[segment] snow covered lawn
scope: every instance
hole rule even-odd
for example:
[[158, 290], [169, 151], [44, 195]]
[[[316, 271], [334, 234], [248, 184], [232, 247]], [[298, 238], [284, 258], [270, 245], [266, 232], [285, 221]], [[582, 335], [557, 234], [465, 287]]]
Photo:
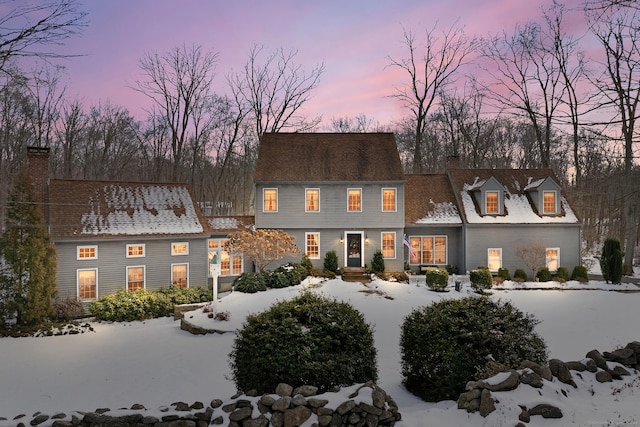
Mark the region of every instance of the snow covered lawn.
[[[231, 316], [228, 322], [215, 321], [200, 312], [188, 312], [189, 320], [203, 326], [231, 331], [224, 334], [195, 336], [180, 330], [180, 322], [167, 318], [128, 323], [93, 323], [94, 332], [70, 336], [31, 338], [0, 338], [0, 416], [10, 421], [0, 421], [0, 426], [14, 426], [13, 416], [39, 411], [51, 415], [57, 412], [92, 411], [98, 408], [128, 408], [136, 402], [150, 409], [167, 406], [176, 401], [209, 403], [213, 399], [228, 400], [236, 391], [231, 381], [227, 360], [234, 338], [233, 331], [241, 326], [247, 314], [262, 311], [275, 302], [295, 296], [305, 287], [328, 297], [348, 301], [365, 315], [368, 322], [374, 324], [376, 344], [378, 349], [379, 385], [397, 401], [403, 418], [397, 425], [409, 427], [426, 425], [459, 426], [512, 426], [516, 424], [521, 402], [534, 400], [558, 406], [565, 414], [561, 420], [547, 420], [535, 415], [527, 426], [637, 425], [639, 421], [640, 376], [637, 372], [621, 381], [599, 384], [585, 371], [577, 389], [558, 382], [542, 387], [543, 394], [528, 386], [500, 394], [497, 410], [485, 418], [458, 410], [455, 402], [426, 403], [407, 392], [401, 384], [399, 345], [400, 326], [405, 316], [415, 308], [446, 298], [458, 298], [472, 294], [468, 283], [464, 283], [462, 292], [435, 293], [424, 287], [424, 276], [414, 276], [409, 285], [377, 280], [366, 286], [337, 280], [305, 282], [299, 286], [252, 294], [233, 293], [221, 295], [216, 310], [229, 312]], [[493, 290], [492, 298], [511, 301], [523, 311], [534, 314], [542, 323], [536, 328], [547, 343], [550, 357], [565, 360], [581, 360], [589, 350], [611, 351], [631, 341], [640, 341], [640, 293], [611, 292], [611, 289], [639, 290], [635, 285], [614, 286], [592, 281], [586, 286], [573, 281], [563, 285], [562, 290], [536, 290], [516, 289], [507, 282], [503, 290]]]

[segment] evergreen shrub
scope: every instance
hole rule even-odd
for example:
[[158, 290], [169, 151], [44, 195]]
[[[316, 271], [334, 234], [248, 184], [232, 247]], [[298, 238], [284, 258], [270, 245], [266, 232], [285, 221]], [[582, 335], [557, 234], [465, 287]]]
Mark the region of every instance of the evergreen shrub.
[[259, 393], [272, 393], [279, 383], [287, 383], [294, 387], [307, 384], [316, 386], [323, 392], [338, 386], [345, 386], [377, 379], [377, 364], [372, 327], [366, 323], [363, 315], [349, 304], [328, 299], [310, 292], [306, 292], [291, 300], [278, 302], [266, 311], [248, 316], [236, 337], [229, 358], [233, 381], [239, 391], [255, 390]]
[[558, 282], [563, 283], [569, 280], [569, 273], [567, 268], [565, 267], [559, 267], [556, 273], [555, 278]]
[[539, 282], [546, 282], [551, 281], [551, 274], [548, 268], [544, 267], [539, 270], [536, 274], [536, 278], [537, 278]]
[[460, 299], [447, 299], [425, 307], [417, 308], [405, 318], [401, 327], [401, 363], [403, 382], [409, 391], [427, 401], [454, 400], [465, 390], [466, 383], [474, 378], [476, 372], [483, 370], [491, 360], [513, 368], [526, 359], [543, 364], [547, 358], [545, 341], [533, 330], [539, 322], [532, 315], [524, 314], [508, 302], [494, 301], [486, 297], [467, 297]]
[[471, 286], [474, 291], [479, 293], [483, 293], [485, 289], [491, 289], [493, 282], [493, 278], [488, 268], [478, 268], [478, 269], [470, 271], [470, 278]]
[[304, 277], [307, 277], [311, 272], [314, 267], [310, 259], [307, 254], [303, 254], [300, 264], [300, 265], [305, 271]]
[[435, 267], [428, 267], [425, 271], [425, 275], [426, 283], [429, 288], [434, 291], [442, 292], [446, 290], [447, 285], [449, 276], [447, 270]]
[[503, 280], [511, 280], [511, 276], [509, 270], [506, 268], [502, 268], [502, 267], [498, 269], [497, 273], [497, 277], [499, 277]]
[[517, 282], [526, 282], [528, 279], [526, 272], [522, 269], [516, 269], [514, 272], [513, 276], [513, 280]]
[[588, 278], [588, 273], [586, 267], [582, 266], [574, 266], [570, 279], [578, 281], [582, 283], [586, 283], [589, 281]]
[[339, 270], [338, 264], [338, 260], [337, 255], [335, 251], [331, 250], [332, 251], [328, 251], [325, 255], [324, 262], [324, 270], [338, 274], [338, 268]]
[[113, 321], [118, 322], [140, 320], [169, 316], [173, 315], [173, 304], [169, 298], [164, 294], [160, 292], [141, 289], [132, 292], [121, 289], [116, 293], [103, 296], [89, 303], [89, 311], [98, 321]]
[[383, 255], [381, 250], [379, 249], [374, 252], [374, 253], [371, 264], [371, 272], [377, 275], [384, 273], [385, 269], [385, 264]]
[[233, 280], [232, 286], [235, 291], [247, 293], [254, 293], [267, 290], [267, 286], [265, 283], [263, 276], [256, 273], [245, 272]]
[[623, 253], [622, 253], [620, 241], [614, 238], [607, 238], [604, 243], [602, 253], [600, 259], [600, 264], [603, 277], [607, 283], [619, 284], [621, 283], [623, 268]]
[[156, 291], [168, 297], [172, 304], [179, 305], [211, 301], [212, 296], [212, 291], [205, 287], [192, 287], [184, 288], [179, 286], [172, 285], [168, 286], [162, 287]]

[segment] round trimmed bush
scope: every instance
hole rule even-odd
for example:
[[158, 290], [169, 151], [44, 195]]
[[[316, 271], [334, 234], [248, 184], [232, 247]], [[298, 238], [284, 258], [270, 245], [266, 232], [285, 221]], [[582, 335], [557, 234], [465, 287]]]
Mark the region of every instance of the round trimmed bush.
[[328, 299], [310, 292], [306, 292], [291, 300], [278, 302], [267, 311], [249, 316], [238, 333], [229, 356], [233, 380], [239, 391], [256, 390], [260, 393], [272, 393], [279, 383], [287, 383], [294, 387], [305, 385], [314, 385], [324, 392], [336, 386], [346, 386], [377, 379], [377, 364], [372, 327], [366, 323], [363, 315], [347, 303]]
[[444, 269], [433, 267], [428, 267], [425, 271], [425, 277], [426, 283], [429, 288], [434, 291], [441, 292], [445, 291], [447, 286], [449, 277], [448, 272]]
[[511, 276], [509, 271], [508, 268], [501, 268], [503, 267], [499, 268], [497, 272], [497, 276], [501, 278], [503, 280], [511, 280]]
[[569, 275], [568, 271], [566, 267], [559, 267], [556, 273], [555, 278], [558, 282], [563, 283], [569, 280]]
[[261, 291], [266, 291], [267, 287], [262, 276], [258, 274], [245, 272], [243, 273], [234, 280], [232, 285], [234, 290], [237, 291], [247, 293], [255, 293]]
[[479, 293], [483, 293], [485, 289], [490, 289], [493, 284], [493, 278], [489, 269], [487, 268], [479, 268], [470, 272], [470, 280], [472, 289]]
[[460, 299], [448, 299], [415, 310], [404, 319], [401, 330], [401, 362], [403, 381], [409, 391], [427, 401], [437, 401], [457, 398], [465, 389], [466, 383], [474, 378], [477, 371], [485, 369], [487, 364], [493, 360], [509, 367], [516, 367], [525, 359], [541, 363], [546, 361], [547, 355], [544, 341], [533, 329], [539, 323], [532, 315], [524, 314], [508, 302], [495, 302], [486, 297], [467, 297]]
[[536, 278], [537, 278], [539, 282], [547, 282], [551, 280], [551, 274], [548, 268], [544, 267], [539, 270], [536, 274]]
[[526, 282], [528, 279], [526, 272], [522, 269], [516, 269], [513, 275], [513, 280], [517, 282]]
[[587, 283], [588, 281], [588, 273], [586, 267], [582, 266], [575, 266], [572, 272], [571, 276], [571, 280], [575, 280], [583, 283]]

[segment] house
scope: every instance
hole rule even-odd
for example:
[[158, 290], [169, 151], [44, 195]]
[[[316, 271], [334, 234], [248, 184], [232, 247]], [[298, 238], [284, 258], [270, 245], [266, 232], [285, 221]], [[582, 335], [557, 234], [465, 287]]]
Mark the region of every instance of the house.
[[560, 266], [570, 268], [580, 264], [581, 224], [563, 194], [559, 181], [551, 169], [520, 170], [508, 169], [461, 169], [453, 158], [444, 174], [403, 174], [393, 133], [278, 133], [264, 135], [261, 140], [255, 174], [255, 228], [280, 228], [293, 235], [304, 253], [308, 255], [315, 267], [322, 268], [325, 253], [336, 251], [340, 267], [364, 267], [370, 264], [374, 252], [381, 249], [387, 271], [410, 270], [417, 274], [426, 266], [438, 266], [462, 274], [482, 265], [495, 272], [502, 267], [511, 270], [527, 267], [515, 252], [522, 247], [542, 247], [546, 255], [545, 265], [553, 272]]
[[393, 134], [389, 133], [267, 133], [261, 138], [255, 172], [255, 228], [282, 229], [292, 235], [303, 253], [307, 254], [315, 267], [322, 268], [327, 251], [336, 251], [340, 267], [363, 268], [371, 263], [374, 252], [379, 249], [383, 252], [386, 268], [391, 271], [401, 271], [404, 267], [403, 247], [405, 192], [405, 178]]
[[30, 147], [28, 151], [29, 173], [42, 214], [57, 252], [57, 284], [60, 297], [76, 297], [85, 302], [122, 290], [155, 289], [170, 285], [185, 287], [210, 286], [209, 262], [215, 253], [222, 262], [222, 276], [218, 286], [225, 289], [235, 275], [240, 274], [246, 267], [242, 257], [231, 257], [221, 248], [226, 234], [241, 224], [228, 219], [223, 225], [220, 219], [203, 217], [188, 185], [176, 183], [159, 183], [49, 179], [49, 149]]

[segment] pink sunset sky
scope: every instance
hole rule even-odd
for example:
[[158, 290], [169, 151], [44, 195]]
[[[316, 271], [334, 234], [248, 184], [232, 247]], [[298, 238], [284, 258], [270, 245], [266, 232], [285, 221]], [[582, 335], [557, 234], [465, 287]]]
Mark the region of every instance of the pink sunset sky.
[[[199, 46], [219, 54], [214, 81], [214, 91], [227, 94], [226, 73], [241, 70], [253, 45], [260, 44], [269, 52], [279, 48], [299, 51], [296, 61], [308, 70], [323, 62], [326, 68], [319, 85], [303, 113], [312, 116], [321, 115], [326, 124], [334, 117], [365, 115], [385, 125], [402, 118], [403, 112], [395, 99], [388, 97], [408, 79], [400, 70], [389, 67], [389, 57], [400, 59], [408, 56], [403, 41], [403, 29], [410, 30], [419, 36], [436, 25], [439, 32], [458, 22], [469, 36], [484, 36], [504, 31], [512, 33], [515, 23], [539, 19], [542, 7], [551, 6], [551, 0], [403, 0], [385, 1], [363, 0], [320, 1], [250, 0], [227, 1], [201, 0], [117, 0], [99, 1], [85, 0], [80, 3], [82, 10], [88, 12], [88, 25], [80, 35], [66, 42], [65, 52], [84, 55], [64, 61], [67, 98], [81, 98], [87, 106], [107, 101], [126, 107], [139, 120], [146, 118], [145, 109], [152, 105], [148, 99], [131, 88], [137, 80], [145, 79], [137, 63], [148, 52], [163, 53], [183, 44]], [[580, 4], [583, 0], [564, 0], [567, 8], [576, 10], [566, 18], [579, 27], [584, 27]]]

